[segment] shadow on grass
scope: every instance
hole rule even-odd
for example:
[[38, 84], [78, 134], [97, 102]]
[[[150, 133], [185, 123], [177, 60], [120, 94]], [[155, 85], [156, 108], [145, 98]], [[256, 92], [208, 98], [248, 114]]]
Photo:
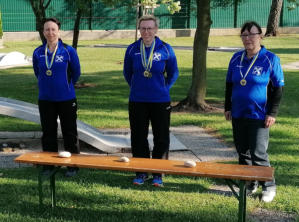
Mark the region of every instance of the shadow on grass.
[[269, 49], [270, 51], [276, 54], [298, 54], [298, 48], [273, 48]]
[[[164, 188], [157, 188], [147, 185], [140, 187], [131, 185], [132, 174], [128, 173], [82, 169], [77, 177], [69, 179], [63, 178], [62, 174], [58, 174], [56, 182], [57, 198], [57, 207], [54, 209], [49, 208], [50, 204], [50, 195], [47, 182], [44, 186], [45, 199], [44, 200], [44, 208], [39, 209], [37, 183], [36, 179], [37, 169], [33, 168], [27, 168], [25, 169], [2, 170], [3, 175], [0, 179], [0, 191], [2, 200], [0, 204], [1, 212], [0, 218], [5, 218], [9, 221], [110, 221], [201, 221], [235, 221], [237, 214], [237, 202], [233, 199], [227, 199], [227, 201], [217, 201], [217, 197], [211, 196], [210, 201], [202, 201], [208, 197], [203, 197], [197, 192], [206, 193], [207, 189], [200, 184], [198, 180], [188, 180], [188, 184], [183, 182], [183, 177], [175, 176], [170, 179], [175, 180], [179, 183], [166, 183]], [[143, 199], [143, 194], [148, 197]]]

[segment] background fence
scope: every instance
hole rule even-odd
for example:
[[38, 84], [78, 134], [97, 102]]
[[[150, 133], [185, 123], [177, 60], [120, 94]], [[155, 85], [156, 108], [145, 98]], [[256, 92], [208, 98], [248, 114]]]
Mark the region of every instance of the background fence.
[[[120, 30], [135, 29], [136, 8], [129, 7], [124, 3], [112, 8], [105, 5], [99, 2], [91, 4], [89, 13], [83, 15], [80, 26], [80, 30]], [[35, 17], [30, 4], [29, 0], [0, 0], [0, 7], [2, 14], [3, 31], [7, 32], [30, 31], [35, 31]], [[158, 7], [155, 11], [155, 15], [160, 18], [160, 29], [183, 29], [196, 28], [196, 5], [195, 0], [181, 0], [181, 4], [182, 8], [180, 12], [173, 15], [170, 15], [164, 6]], [[245, 0], [244, 3], [239, 4], [236, 14], [236, 27], [240, 27], [246, 20], [254, 20], [266, 27], [272, 0]], [[72, 30], [74, 25], [75, 15], [72, 5], [66, 4], [66, 0], [53, 0], [47, 10], [47, 16], [56, 16], [62, 23], [61, 30]], [[212, 28], [234, 28], [234, 6], [224, 8], [218, 7], [212, 7], [211, 14], [213, 22]], [[289, 27], [299, 27], [299, 8], [292, 11], [287, 11], [287, 3], [284, 3], [280, 24], [280, 26]]]

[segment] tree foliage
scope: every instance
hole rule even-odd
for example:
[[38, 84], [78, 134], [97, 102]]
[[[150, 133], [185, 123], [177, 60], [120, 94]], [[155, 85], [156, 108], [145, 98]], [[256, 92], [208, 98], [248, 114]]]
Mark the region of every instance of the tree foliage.
[[180, 5], [180, 1], [168, 0], [133, 0], [132, 2], [135, 7], [141, 7], [142, 14], [145, 15], [154, 14], [154, 9], [158, 7], [163, 4], [164, 5], [165, 5], [170, 13], [171, 14], [173, 14], [180, 11], [181, 7]]
[[287, 7], [289, 11], [290, 10], [293, 10], [297, 8], [298, 6], [299, 8], [299, 0], [288, 0], [288, 4], [289, 3]]
[[212, 8], [221, 7], [221, 8], [225, 8], [231, 6], [233, 6], [237, 4], [237, 5], [242, 3], [246, 1], [247, 0], [211, 0], [212, 5], [211, 3]]

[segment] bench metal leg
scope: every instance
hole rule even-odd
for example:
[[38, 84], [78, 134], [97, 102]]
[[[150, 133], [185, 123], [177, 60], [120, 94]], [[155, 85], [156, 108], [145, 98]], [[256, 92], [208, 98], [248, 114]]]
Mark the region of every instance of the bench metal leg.
[[240, 188], [239, 193], [239, 212], [238, 221], [241, 222], [245, 222], [246, 220], [246, 188], [245, 184], [246, 185], [245, 181], [240, 181], [239, 190]]
[[52, 208], [56, 207], [56, 200], [55, 185], [55, 174], [53, 174], [52, 176], [51, 174], [50, 180], [50, 184], [51, 196], [52, 204]]
[[[42, 185], [42, 181], [43, 183], [42, 178], [42, 169], [40, 169], [40, 171], [38, 175], [38, 182], [39, 198], [39, 204], [41, 208], [43, 205], [43, 198]], [[40, 166], [39, 168], [41, 168]]]
[[[238, 220], [238, 222], [245, 222], [246, 220], [246, 197], [247, 199], [246, 192], [246, 181], [240, 181], [238, 184], [231, 180], [226, 180], [227, 185], [229, 186], [233, 193], [236, 198], [238, 199], [239, 203]], [[233, 186], [233, 185], [237, 186], [239, 189], [239, 193], [236, 192]]]
[[48, 174], [50, 175], [43, 175], [42, 172], [42, 166], [38, 166], [39, 170], [38, 178], [38, 182], [39, 198], [39, 203], [41, 208], [43, 205], [43, 190], [42, 188], [43, 182], [49, 178], [50, 180], [50, 186], [51, 196], [52, 208], [56, 207], [56, 200], [55, 183], [55, 175], [58, 171], [61, 168], [59, 167], [54, 167], [54, 169]]

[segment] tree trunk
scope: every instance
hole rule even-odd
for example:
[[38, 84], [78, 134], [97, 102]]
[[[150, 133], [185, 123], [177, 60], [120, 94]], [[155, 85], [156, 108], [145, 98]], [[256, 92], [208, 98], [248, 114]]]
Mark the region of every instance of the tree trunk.
[[77, 10], [76, 19], [74, 24], [73, 35], [73, 40], [72, 44], [73, 48], [77, 49], [78, 42], [79, 36], [80, 27], [78, 26], [80, 26], [80, 22], [82, 15], [82, 10], [80, 9]]
[[45, 42], [46, 40], [43, 34], [43, 21], [46, 17], [46, 10], [49, 5], [50, 4], [52, 0], [48, 0], [48, 1], [44, 7], [44, 0], [30, 0], [30, 3], [32, 8], [35, 15], [36, 23], [36, 29], [39, 33], [40, 38], [42, 42]]
[[283, 0], [272, 0], [272, 3], [269, 15], [268, 20], [267, 28], [265, 36], [277, 36], [278, 32], [279, 23], [280, 19], [281, 9], [282, 11]]
[[193, 54], [193, 60], [192, 81], [191, 86], [189, 90], [187, 98], [180, 102], [175, 108], [179, 110], [183, 107], [188, 106], [197, 110], [201, 109], [202, 110], [206, 110], [212, 108], [205, 102], [206, 90], [206, 72], [207, 74], [206, 61], [209, 35], [210, 31], [210, 27], [212, 23], [210, 13], [210, 0], [196, 0], [197, 4], [197, 26], [195, 35], [194, 39]]
[[238, 12], [238, 10], [239, 0], [234, 0], [234, 28], [237, 28]]

